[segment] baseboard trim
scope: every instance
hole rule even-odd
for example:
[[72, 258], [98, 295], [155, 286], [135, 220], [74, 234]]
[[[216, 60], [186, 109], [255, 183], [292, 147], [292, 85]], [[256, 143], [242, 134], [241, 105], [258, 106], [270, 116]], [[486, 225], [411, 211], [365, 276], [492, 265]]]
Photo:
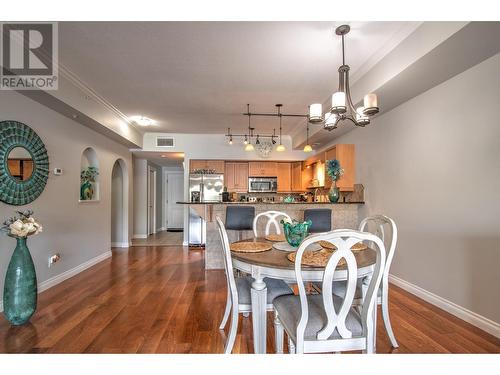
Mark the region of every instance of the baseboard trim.
[[389, 275], [389, 281], [395, 285], [420, 298], [471, 324], [492, 335], [500, 339], [500, 324], [467, 309], [450, 301], [409, 282], [393, 275]]
[[148, 235], [144, 234], [134, 234], [133, 237], [133, 239], [147, 239], [148, 237]]
[[[83, 263], [71, 269], [64, 272], [45, 281], [38, 284], [38, 293], [42, 292], [53, 287], [58, 284], [78, 274], [102, 261], [112, 256], [112, 251], [108, 251]], [[3, 301], [0, 301], [0, 312], [4, 311], [3, 310]]]
[[131, 246], [132, 245], [128, 242], [112, 242], [111, 245], [111, 247], [118, 248], [127, 248]]

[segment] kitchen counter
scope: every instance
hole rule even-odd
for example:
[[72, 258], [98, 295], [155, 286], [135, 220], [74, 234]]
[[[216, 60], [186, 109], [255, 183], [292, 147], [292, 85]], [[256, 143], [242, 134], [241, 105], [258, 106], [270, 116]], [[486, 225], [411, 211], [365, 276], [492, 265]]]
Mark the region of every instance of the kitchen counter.
[[[277, 210], [287, 213], [292, 219], [303, 220], [304, 214], [304, 210], [312, 208], [327, 208], [331, 209], [332, 229], [356, 229], [359, 224], [359, 217], [358, 212], [361, 206], [365, 202], [347, 203], [313, 202], [315, 203], [299, 202], [290, 203], [282, 202], [179, 202], [177, 203], [189, 205], [191, 211], [196, 212], [205, 224], [206, 235], [205, 246], [205, 269], [220, 269], [224, 268], [224, 263], [221, 242], [217, 227], [215, 218], [220, 217], [224, 223], [225, 221], [226, 208], [230, 205], [242, 205], [255, 207], [255, 214], [271, 210]], [[238, 233], [235, 231], [228, 231], [228, 237], [230, 242], [236, 242]], [[241, 238], [251, 238], [254, 232], [250, 231], [241, 231]], [[265, 225], [264, 219], [258, 222], [258, 232], [263, 233]]]

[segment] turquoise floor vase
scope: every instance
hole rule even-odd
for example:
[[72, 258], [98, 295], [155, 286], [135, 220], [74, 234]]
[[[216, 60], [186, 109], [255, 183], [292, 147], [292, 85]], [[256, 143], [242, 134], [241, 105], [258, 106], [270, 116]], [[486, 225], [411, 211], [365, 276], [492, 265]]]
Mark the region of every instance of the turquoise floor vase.
[[8, 266], [4, 287], [3, 301], [4, 313], [5, 318], [13, 325], [22, 325], [27, 323], [36, 310], [37, 302], [37, 282], [35, 269], [33, 261], [26, 243], [26, 238], [16, 238], [17, 244]]

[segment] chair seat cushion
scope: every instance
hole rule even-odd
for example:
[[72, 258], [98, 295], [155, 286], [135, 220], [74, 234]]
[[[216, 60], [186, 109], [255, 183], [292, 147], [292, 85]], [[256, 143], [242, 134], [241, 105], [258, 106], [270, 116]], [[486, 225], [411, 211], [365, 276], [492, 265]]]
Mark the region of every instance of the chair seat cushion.
[[[337, 281], [333, 282], [333, 288], [332, 290], [334, 295], [344, 298], [346, 293], [347, 286], [347, 282], [348, 281], [345, 280], [341, 281]], [[355, 291], [354, 299], [362, 299], [362, 287], [363, 281], [361, 278], [357, 279], [357, 283]]]
[[[278, 314], [280, 320], [288, 335], [296, 342], [296, 332], [301, 313], [300, 297], [293, 295], [287, 295], [276, 298], [273, 303], [275, 309]], [[316, 340], [318, 332], [326, 326], [327, 322], [327, 317], [324, 308], [322, 295], [307, 295], [308, 305], [309, 317], [304, 336], [304, 340]], [[351, 307], [346, 319], [346, 328], [352, 332], [352, 337], [361, 337], [363, 330], [360, 315]], [[334, 297], [334, 302], [335, 310], [339, 311], [343, 302], [342, 298]], [[341, 337], [336, 328], [329, 339], [340, 339]]]
[[[335, 295], [343, 298], [345, 296], [346, 290], [347, 281], [337, 281], [333, 282], [333, 294]], [[360, 277], [357, 281], [357, 285], [356, 287], [354, 299], [362, 299], [362, 291], [363, 281]], [[377, 296], [380, 298], [382, 293], [381, 292], [381, 288], [379, 288]]]
[[[267, 304], [271, 304], [275, 298], [284, 295], [293, 294], [292, 290], [284, 281], [276, 279], [270, 278], [264, 278], [267, 288]], [[254, 280], [251, 276], [235, 278], [237, 288], [238, 296], [238, 300], [239, 304], [251, 304], [251, 286]]]

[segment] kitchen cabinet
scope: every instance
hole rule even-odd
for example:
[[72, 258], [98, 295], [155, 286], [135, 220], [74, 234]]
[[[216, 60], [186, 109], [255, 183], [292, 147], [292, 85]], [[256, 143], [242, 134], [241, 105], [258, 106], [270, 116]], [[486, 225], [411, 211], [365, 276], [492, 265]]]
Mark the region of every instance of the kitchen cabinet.
[[220, 160], [190, 160], [190, 172], [201, 169], [214, 170], [215, 170], [215, 173], [223, 174], [225, 172], [224, 167], [224, 161]]
[[[338, 144], [325, 151], [325, 160], [330, 160], [337, 159], [344, 170], [343, 176], [337, 181], [337, 185], [341, 191], [354, 191], [355, 175], [355, 144]], [[325, 187], [330, 189], [332, 182], [325, 169]]]
[[248, 163], [242, 162], [225, 162], [224, 184], [229, 192], [235, 192], [244, 193], [248, 192]]
[[298, 161], [300, 162], [295, 162], [291, 163], [291, 191], [296, 192], [302, 192], [305, 190], [302, 184], [302, 162]]
[[8, 168], [9, 174], [19, 180], [24, 181], [28, 180], [32, 174], [33, 170], [33, 161], [25, 159], [8, 159]]
[[288, 192], [292, 191], [291, 184], [291, 163], [287, 162], [285, 163], [279, 162], [281, 163], [277, 163], [277, 191], [280, 192]]
[[249, 162], [249, 176], [252, 177], [277, 177], [277, 162]]
[[312, 179], [314, 178], [313, 173], [313, 164], [306, 164], [305, 161], [302, 165], [301, 176], [301, 181], [302, 189], [305, 190], [308, 188], [310, 188], [312, 183]]
[[8, 161], [8, 168], [10, 175], [18, 177], [22, 176], [21, 175], [21, 161], [18, 159], [11, 159], [9, 160]]

